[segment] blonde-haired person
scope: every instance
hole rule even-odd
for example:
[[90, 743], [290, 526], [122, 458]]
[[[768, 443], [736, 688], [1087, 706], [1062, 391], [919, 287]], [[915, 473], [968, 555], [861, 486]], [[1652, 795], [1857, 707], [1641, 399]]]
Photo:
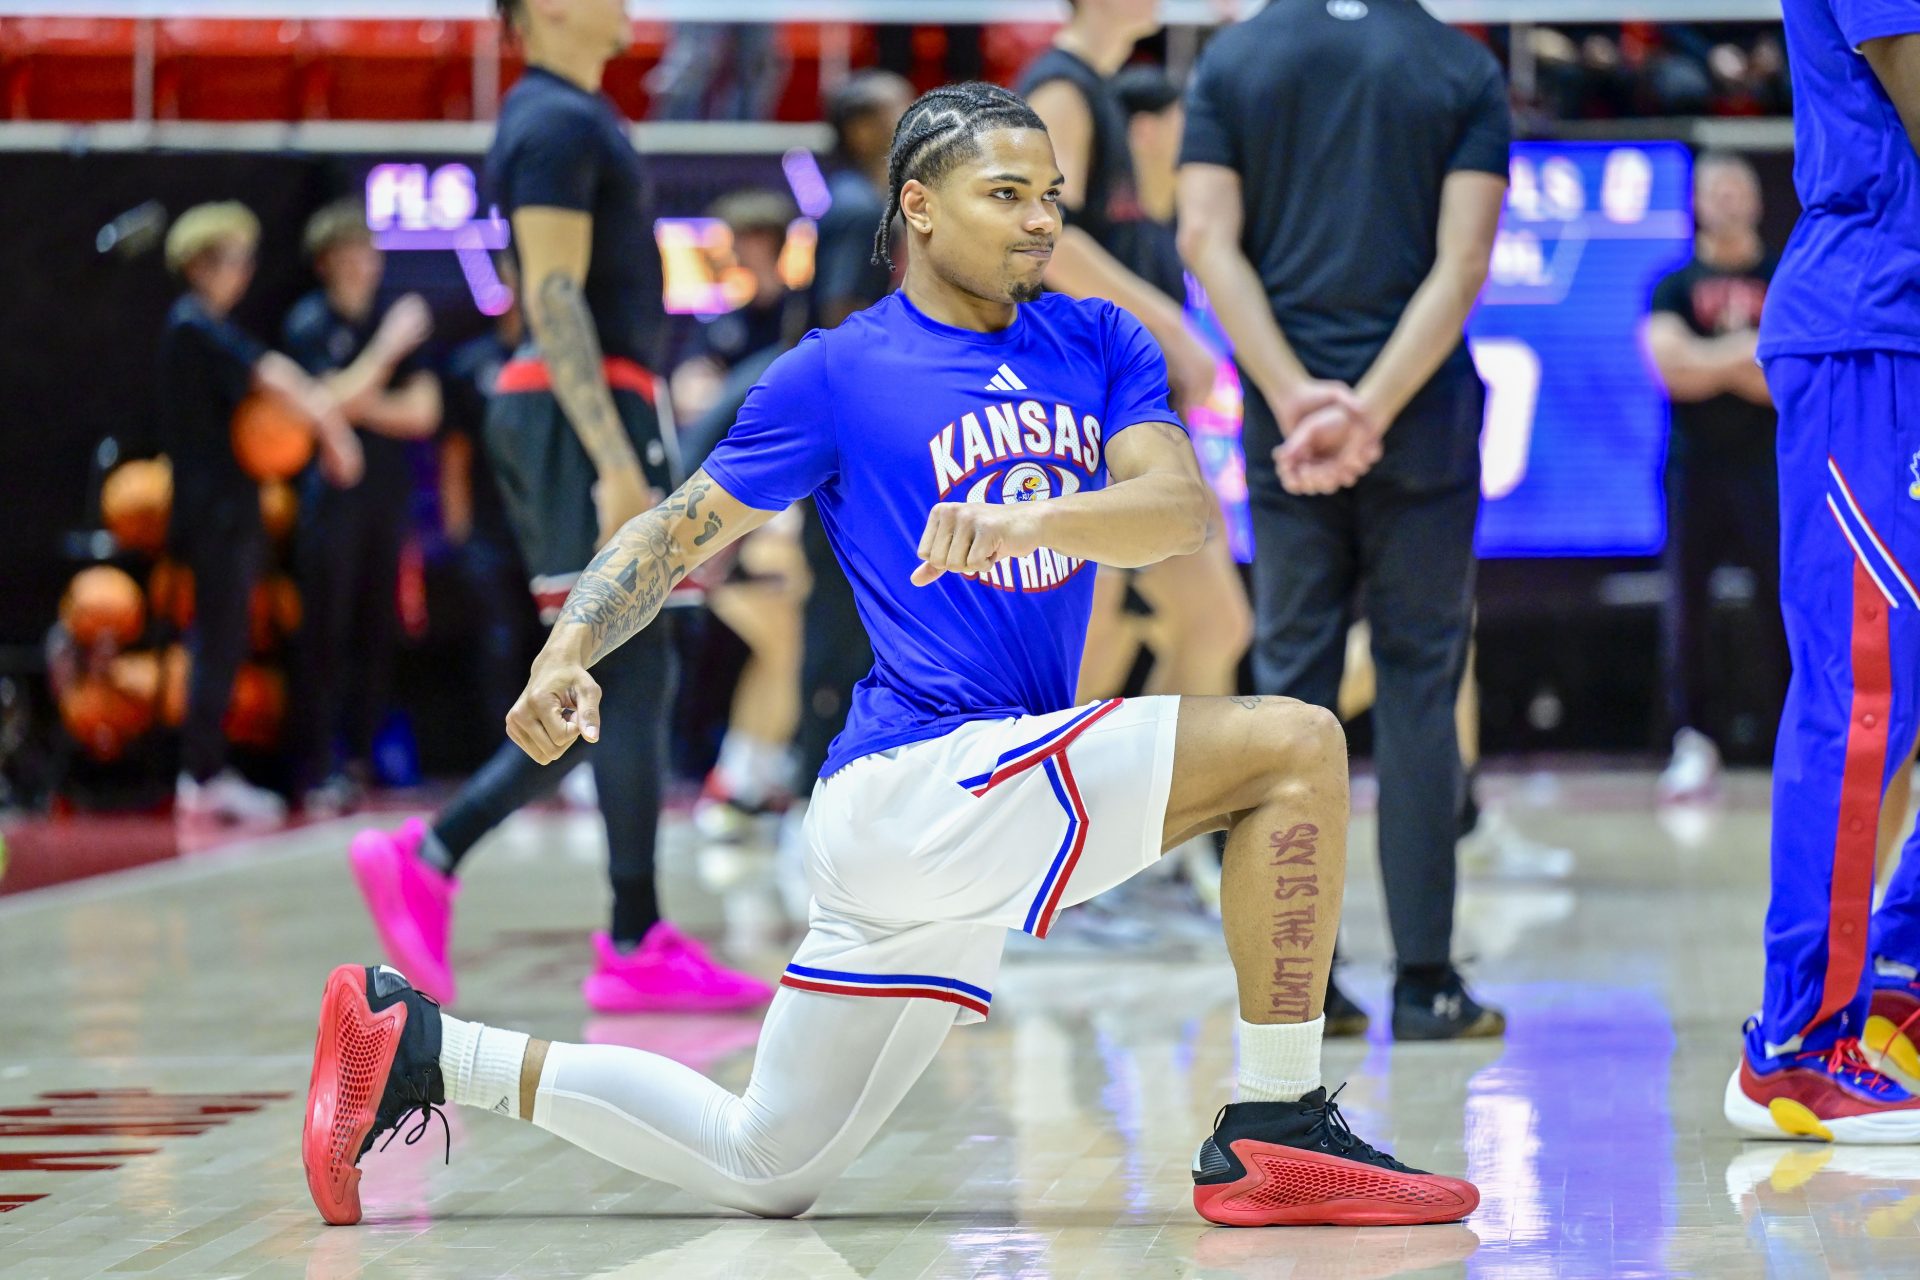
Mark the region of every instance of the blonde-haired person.
[[433, 328], [427, 304], [417, 294], [404, 295], [383, 311], [376, 306], [385, 262], [366, 224], [363, 203], [351, 197], [323, 207], [309, 219], [302, 242], [320, 286], [297, 303], [285, 320], [283, 343], [289, 354], [338, 398], [367, 458], [364, 479], [351, 489], [332, 489], [310, 474], [304, 481], [297, 555], [305, 603], [294, 739], [295, 773], [303, 808], [322, 817], [352, 807], [362, 780], [348, 776], [334, 756], [335, 737], [345, 740], [348, 767], [370, 771], [372, 740], [387, 706], [393, 656], [400, 639], [395, 587], [411, 509], [412, 478], [407, 443], [431, 437], [441, 424], [442, 400], [438, 378], [414, 358]]
[[257, 391], [272, 395], [315, 425], [321, 469], [328, 483], [343, 485], [358, 482], [363, 462], [358, 443], [333, 397], [285, 356], [269, 350], [235, 324], [230, 315], [252, 281], [261, 224], [244, 204], [228, 202], [191, 207], [172, 225], [165, 244], [166, 265], [187, 287], [169, 312], [160, 346], [158, 410], [161, 442], [172, 461], [175, 489], [170, 546], [192, 569], [198, 591], [192, 641], [194, 664], [184, 723], [176, 812], [183, 818], [208, 817], [234, 821], [276, 820], [285, 813], [278, 795], [248, 783], [228, 765], [223, 722], [237, 668], [247, 652], [249, 595], [264, 561], [267, 541], [260, 517], [257, 483], [243, 471], [231, 447], [231, 420], [242, 399]]

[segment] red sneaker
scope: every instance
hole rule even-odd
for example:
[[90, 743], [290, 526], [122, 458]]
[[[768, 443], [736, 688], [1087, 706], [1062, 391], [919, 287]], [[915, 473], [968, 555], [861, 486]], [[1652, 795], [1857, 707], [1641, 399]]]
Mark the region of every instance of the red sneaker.
[[1200, 1146], [1193, 1171], [1195, 1208], [1203, 1218], [1220, 1225], [1250, 1227], [1308, 1225], [1379, 1226], [1458, 1222], [1479, 1206], [1479, 1191], [1468, 1182], [1409, 1168], [1354, 1136], [1325, 1090], [1318, 1089], [1297, 1102], [1252, 1102], [1228, 1104], [1217, 1117], [1213, 1134]]
[[1903, 965], [1895, 971], [1884, 971], [1876, 964], [1869, 1016], [1861, 1037], [1869, 1062], [1892, 1077], [1911, 1093], [1920, 1089], [1920, 1050], [1915, 1047], [1920, 1040], [1920, 977], [1911, 977]]
[[438, 1008], [391, 968], [343, 965], [332, 971], [324, 991], [303, 1129], [302, 1154], [309, 1191], [324, 1220], [333, 1225], [350, 1225], [361, 1220], [358, 1162], [379, 1135], [395, 1130], [411, 1113], [420, 1112], [420, 1123], [405, 1136], [409, 1144], [418, 1140], [445, 1097], [439, 1065], [441, 1026]]
[[1741, 1062], [1726, 1086], [1722, 1108], [1728, 1122], [1742, 1133], [1761, 1138], [1798, 1138], [1847, 1143], [1906, 1144], [1920, 1142], [1920, 1100], [1870, 1062], [1857, 1038], [1842, 1038], [1829, 1048], [1768, 1054], [1757, 1019], [1748, 1019]]

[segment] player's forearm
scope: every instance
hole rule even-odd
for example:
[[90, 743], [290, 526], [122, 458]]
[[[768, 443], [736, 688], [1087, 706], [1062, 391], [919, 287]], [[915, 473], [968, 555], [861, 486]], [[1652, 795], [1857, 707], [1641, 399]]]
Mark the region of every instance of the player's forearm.
[[1137, 568], [1197, 551], [1205, 540], [1213, 499], [1203, 481], [1178, 474], [1155, 472], [1110, 485], [1107, 489], [1034, 503], [1041, 545], [1070, 556], [1120, 568]]
[[1384, 348], [1354, 389], [1372, 421], [1383, 428], [1388, 427], [1455, 349], [1486, 277], [1487, 263], [1484, 259], [1442, 257], [1416, 291]]
[[1284, 400], [1291, 389], [1310, 378], [1275, 320], [1265, 286], [1235, 240], [1204, 227], [1180, 235], [1180, 250], [1185, 262], [1206, 291], [1215, 313], [1233, 345], [1235, 362], [1272, 405]]
[[366, 399], [352, 417], [357, 424], [377, 433], [400, 440], [414, 440], [428, 438], [438, 429], [441, 420], [442, 404], [437, 381], [428, 376], [397, 390], [382, 392]]
[[299, 364], [281, 353], [269, 351], [254, 366], [254, 384], [305, 417], [324, 435], [351, 431], [330, 391], [324, 383], [309, 376]]
[[620, 419], [605, 377], [601, 352], [590, 311], [578, 281], [558, 272], [549, 275], [534, 294], [530, 317], [534, 337], [549, 370], [554, 395], [601, 477], [625, 470], [638, 471], [639, 459]]
[[1045, 278], [1048, 287], [1081, 298], [1103, 298], [1120, 306], [1140, 321], [1163, 347], [1178, 339], [1185, 330], [1185, 314], [1179, 301], [1172, 299], [1128, 269], [1082, 228], [1069, 225], [1059, 235]]
[[346, 368], [323, 374], [319, 379], [338, 402], [350, 419], [360, 421], [371, 402], [379, 397], [393, 376], [398, 361], [376, 342], [371, 344]]
[[626, 523], [594, 557], [569, 594], [542, 654], [589, 667], [650, 624], [659, 613], [669, 591], [720, 545], [740, 531], [729, 532], [712, 499], [714, 484], [701, 470], [669, 498]]
[[1748, 375], [1759, 371], [1754, 359], [1754, 335], [1750, 331], [1709, 338], [1689, 334], [1682, 338], [1662, 342], [1654, 352], [1654, 362], [1669, 398], [1681, 402], [1706, 400], [1730, 391], [1744, 392], [1752, 387]]

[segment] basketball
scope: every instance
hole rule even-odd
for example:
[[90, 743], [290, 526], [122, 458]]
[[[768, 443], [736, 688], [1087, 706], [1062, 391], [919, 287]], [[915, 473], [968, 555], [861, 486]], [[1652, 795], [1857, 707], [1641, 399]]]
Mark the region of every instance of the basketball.
[[86, 649], [105, 642], [121, 647], [134, 643], [145, 627], [146, 609], [139, 586], [130, 575], [113, 566], [97, 565], [80, 571], [70, 583], [60, 605], [60, 620], [79, 646]]
[[169, 460], [161, 458], [130, 461], [114, 469], [104, 480], [101, 496], [102, 523], [122, 548], [149, 555], [156, 555], [165, 547], [172, 497], [172, 475]]
[[230, 703], [223, 725], [230, 740], [236, 744], [265, 750], [277, 746], [285, 711], [286, 697], [284, 677], [278, 670], [255, 663], [248, 663], [241, 668], [236, 678]]
[[283, 639], [291, 636], [298, 628], [302, 614], [299, 591], [292, 579], [283, 574], [273, 576], [256, 584], [249, 600], [249, 628], [250, 642], [255, 653], [269, 653]]
[[86, 676], [80, 679], [61, 696], [59, 706], [62, 721], [68, 731], [89, 757], [99, 762], [108, 763], [118, 759], [129, 745], [150, 727], [153, 719], [152, 705], [133, 696], [116, 686], [111, 677]]
[[232, 423], [232, 442], [236, 458], [248, 474], [263, 482], [282, 481], [298, 473], [312, 456], [315, 444], [310, 424], [273, 397], [256, 392], [244, 400], [235, 411]]
[[173, 559], [160, 559], [148, 575], [147, 598], [152, 616], [168, 623], [177, 630], [184, 630], [191, 624], [194, 610], [194, 585], [192, 570]]
[[286, 537], [293, 527], [299, 511], [298, 498], [291, 485], [282, 480], [262, 484], [260, 496], [262, 522], [270, 539], [278, 541]]
[[183, 645], [173, 643], [160, 654], [160, 693], [158, 711], [160, 722], [167, 727], [177, 727], [184, 721], [191, 668], [191, 658]]

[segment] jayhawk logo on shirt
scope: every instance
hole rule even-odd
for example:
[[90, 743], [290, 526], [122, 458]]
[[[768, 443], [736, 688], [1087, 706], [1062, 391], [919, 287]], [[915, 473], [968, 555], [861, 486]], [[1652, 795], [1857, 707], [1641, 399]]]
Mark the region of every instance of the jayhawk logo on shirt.
[[[1097, 418], [1063, 403], [1049, 407], [1032, 399], [988, 404], [981, 413], [968, 412], [930, 437], [929, 448], [939, 500], [1010, 503], [1039, 501], [1076, 493], [1097, 474], [1101, 465], [1102, 428]], [[1000, 563], [971, 578], [978, 583], [1001, 590], [1032, 592], [1056, 589], [1084, 567], [1085, 561], [1043, 548], [1031, 555]]]

